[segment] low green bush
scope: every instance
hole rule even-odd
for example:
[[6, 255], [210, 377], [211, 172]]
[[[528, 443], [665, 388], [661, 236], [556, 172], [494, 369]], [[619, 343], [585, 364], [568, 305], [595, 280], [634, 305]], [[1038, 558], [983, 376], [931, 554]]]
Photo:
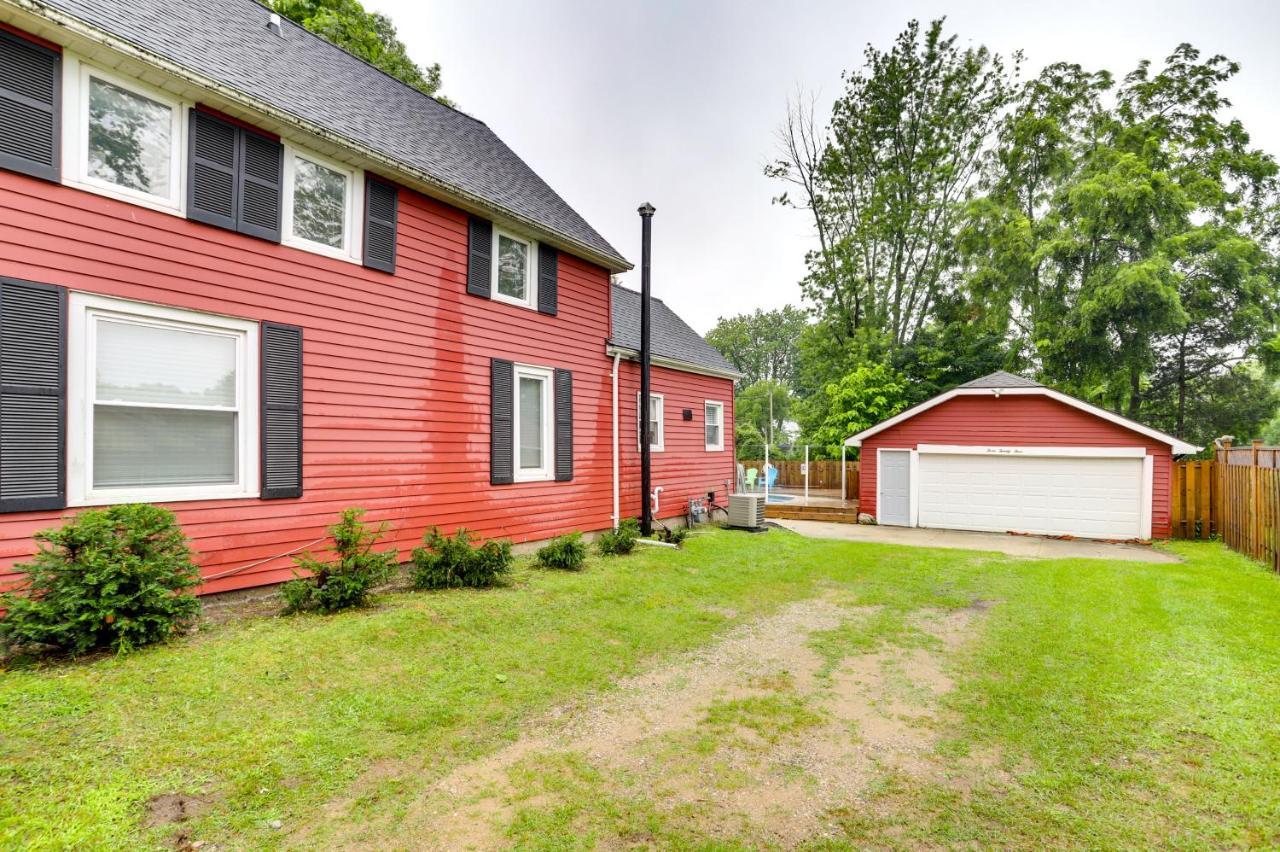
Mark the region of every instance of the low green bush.
[[536, 552], [536, 563], [540, 567], [563, 570], [580, 570], [585, 564], [587, 556], [587, 546], [583, 539], [582, 533], [576, 531], [555, 538]]
[[373, 551], [374, 547], [387, 531], [386, 523], [372, 529], [361, 520], [364, 510], [355, 506], [344, 510], [338, 523], [328, 529], [334, 543], [329, 550], [334, 556], [328, 559], [321, 559], [308, 552], [295, 557], [297, 569], [311, 574], [288, 582], [282, 586], [281, 592], [286, 604], [284, 613], [313, 612], [330, 613], [366, 604], [374, 588], [390, 579], [397, 565], [396, 551]]
[[123, 653], [169, 637], [189, 623], [200, 612], [200, 604], [191, 592], [200, 580], [187, 541], [171, 512], [148, 504], [127, 504], [84, 511], [66, 521], [62, 527], [35, 533], [39, 550], [32, 561], [14, 566], [26, 574], [29, 585], [25, 592], [0, 595], [0, 604], [7, 613], [0, 623], [0, 636], [9, 647], [48, 646], [76, 655], [104, 647]]
[[622, 555], [629, 554], [635, 547], [640, 535], [639, 521], [633, 517], [623, 520], [616, 529], [605, 531], [598, 536], [596, 542], [599, 552], [603, 555]]
[[460, 527], [452, 538], [442, 535], [435, 526], [424, 535], [424, 544], [413, 551], [412, 581], [415, 588], [421, 590], [452, 588], [486, 588], [496, 585], [502, 577], [510, 572], [513, 561], [511, 543], [505, 540], [490, 540], [477, 547], [473, 546], [472, 532]]
[[679, 546], [688, 536], [690, 532], [689, 528], [685, 527], [673, 527], [659, 526], [659, 529], [655, 531], [654, 538], [660, 541], [672, 544]]

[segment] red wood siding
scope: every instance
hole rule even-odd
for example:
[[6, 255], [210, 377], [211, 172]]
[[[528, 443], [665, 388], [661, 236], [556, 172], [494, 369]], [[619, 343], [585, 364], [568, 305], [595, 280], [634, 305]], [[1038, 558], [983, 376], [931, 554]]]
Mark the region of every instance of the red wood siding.
[[1170, 495], [1171, 451], [1169, 446], [1099, 417], [1043, 396], [1007, 395], [1000, 398], [984, 395], [955, 397], [866, 439], [862, 444], [859, 487], [859, 511], [876, 515], [877, 448], [915, 449], [920, 444], [940, 444], [990, 446], [1071, 446], [1144, 447], [1153, 459], [1152, 535], [1158, 539], [1170, 536]]
[[[717, 504], [727, 506], [727, 487], [731, 489], [737, 475], [733, 441], [733, 380], [653, 367], [651, 374], [651, 393], [664, 395], [664, 451], [652, 451], [652, 486], [663, 488], [657, 517], [665, 519], [687, 515], [689, 500], [715, 491]], [[622, 485], [620, 495], [622, 517], [638, 517], [642, 507], [640, 492], [640, 455], [638, 442], [637, 401], [639, 390], [639, 367], [637, 363], [624, 361], [621, 366], [619, 386]], [[705, 447], [704, 401], [718, 401], [724, 404], [724, 450], [708, 452]], [[683, 409], [693, 410], [693, 421], [683, 421]]]
[[[205, 577], [268, 559], [250, 571], [207, 582], [205, 592], [279, 582], [291, 577], [291, 559], [279, 555], [320, 538], [344, 506], [363, 505], [370, 520], [391, 522], [391, 539], [405, 556], [431, 524], [450, 530], [462, 524], [485, 535], [535, 541], [574, 529], [591, 530], [609, 527], [611, 511], [611, 359], [607, 357], [609, 278], [607, 271], [562, 253], [559, 268], [559, 315], [555, 317], [465, 294], [467, 219], [463, 212], [409, 191], [400, 194], [397, 273], [393, 276], [288, 247], [276, 245], [107, 198], [0, 171], [0, 274], [94, 293], [246, 318], [296, 324], [304, 328], [304, 497], [296, 500], [222, 500], [171, 504], [198, 553]], [[574, 371], [575, 480], [489, 486], [489, 361], [492, 356]], [[0, 515], [0, 585], [15, 580], [12, 563], [33, 553], [32, 532], [55, 524], [66, 511]], [[685, 457], [683, 429], [701, 435], [701, 396], [708, 380], [671, 373], [669, 413], [683, 396], [699, 396], [695, 423], [670, 425], [666, 471]], [[657, 482], [692, 488], [697, 477], [660, 473]], [[728, 441], [714, 483], [730, 476], [732, 445]], [[712, 398], [732, 399], [726, 381]]]

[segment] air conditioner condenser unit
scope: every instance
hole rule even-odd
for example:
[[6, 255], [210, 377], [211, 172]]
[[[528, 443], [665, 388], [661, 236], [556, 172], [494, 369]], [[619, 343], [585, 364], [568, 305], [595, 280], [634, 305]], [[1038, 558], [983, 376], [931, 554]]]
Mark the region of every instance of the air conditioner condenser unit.
[[744, 529], [763, 529], [765, 522], [765, 496], [761, 494], [734, 494], [729, 496], [729, 527]]

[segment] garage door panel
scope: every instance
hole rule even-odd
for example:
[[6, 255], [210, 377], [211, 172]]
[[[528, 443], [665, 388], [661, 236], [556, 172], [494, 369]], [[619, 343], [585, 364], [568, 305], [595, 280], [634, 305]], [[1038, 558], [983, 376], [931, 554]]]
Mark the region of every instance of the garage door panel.
[[1076, 457], [921, 454], [919, 465], [919, 522], [921, 526], [996, 531], [1014, 531], [1044, 534], [1065, 534], [1106, 538], [1129, 538], [1141, 535], [1142, 459], [1131, 457]]

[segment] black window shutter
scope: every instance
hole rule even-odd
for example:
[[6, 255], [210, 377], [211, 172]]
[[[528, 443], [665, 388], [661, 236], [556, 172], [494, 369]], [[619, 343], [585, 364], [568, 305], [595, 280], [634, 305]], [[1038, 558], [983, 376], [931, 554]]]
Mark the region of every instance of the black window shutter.
[[237, 192], [237, 174], [239, 166], [239, 128], [212, 115], [194, 109], [190, 111], [189, 128], [189, 178], [187, 204], [187, 217], [193, 220], [233, 230], [236, 230]]
[[302, 329], [294, 326], [263, 321], [261, 325], [261, 498], [268, 499], [301, 497], [302, 492]]
[[0, 277], [0, 513], [65, 508], [66, 290], [58, 287]]
[[573, 405], [572, 372], [566, 369], [555, 369], [554, 374], [554, 407], [555, 481], [569, 481], [573, 479]]
[[60, 133], [61, 57], [59, 53], [0, 30], [0, 167], [57, 182], [60, 177]]
[[466, 290], [470, 294], [488, 298], [491, 290], [492, 236], [492, 223], [480, 217], [472, 216], [469, 221], [467, 283]]
[[281, 241], [281, 226], [283, 191], [283, 145], [279, 142], [238, 127], [239, 132], [241, 169], [237, 210], [237, 230], [244, 234], [276, 242]]
[[365, 225], [363, 237], [363, 266], [391, 273], [395, 272], [396, 254], [398, 194], [397, 186], [366, 175], [365, 186]]
[[514, 365], [511, 360], [491, 359], [491, 427], [490, 478], [491, 484], [508, 484], [514, 482]]
[[538, 254], [538, 288], [537, 299], [539, 312], [551, 315], [557, 315], [558, 285], [558, 250], [540, 243]]

